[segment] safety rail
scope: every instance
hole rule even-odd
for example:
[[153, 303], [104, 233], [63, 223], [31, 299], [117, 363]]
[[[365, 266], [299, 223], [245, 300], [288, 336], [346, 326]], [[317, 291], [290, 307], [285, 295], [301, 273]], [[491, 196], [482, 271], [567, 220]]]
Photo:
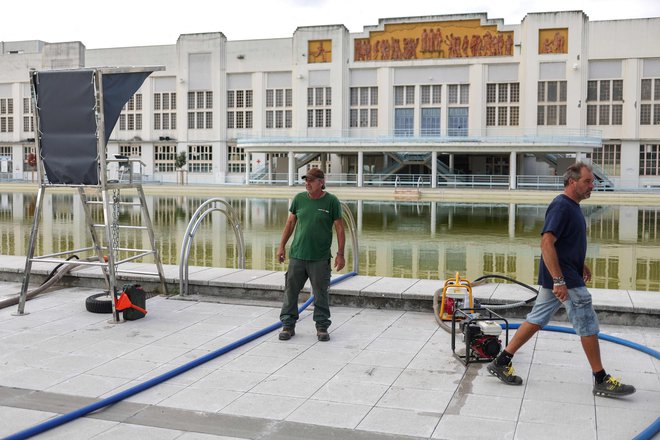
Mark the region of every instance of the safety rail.
[[193, 239], [202, 221], [211, 213], [216, 211], [225, 214], [235, 234], [238, 254], [238, 265], [240, 269], [245, 269], [245, 248], [244, 241], [239, 219], [233, 207], [226, 201], [220, 198], [213, 198], [207, 200], [199, 206], [192, 216], [184, 235], [181, 247], [179, 274], [179, 293], [183, 295], [187, 294], [189, 281], [189, 267], [188, 262]]

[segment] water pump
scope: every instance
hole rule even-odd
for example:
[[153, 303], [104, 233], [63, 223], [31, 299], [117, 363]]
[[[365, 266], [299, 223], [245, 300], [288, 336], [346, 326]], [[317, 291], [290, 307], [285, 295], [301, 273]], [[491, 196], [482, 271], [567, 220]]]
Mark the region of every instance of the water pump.
[[[500, 338], [503, 328], [505, 329], [505, 344], [508, 344], [508, 321], [487, 308], [474, 308], [472, 309], [455, 309], [452, 321], [452, 350], [455, 356], [466, 365], [472, 362], [489, 362], [497, 356], [503, 346]], [[456, 346], [457, 328], [462, 335], [465, 346], [464, 352], [457, 352]]]

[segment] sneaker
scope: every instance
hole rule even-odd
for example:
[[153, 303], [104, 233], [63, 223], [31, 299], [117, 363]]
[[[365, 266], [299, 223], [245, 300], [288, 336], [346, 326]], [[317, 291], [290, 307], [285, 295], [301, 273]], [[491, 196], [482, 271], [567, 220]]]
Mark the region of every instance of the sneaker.
[[516, 375], [513, 367], [511, 362], [504, 366], [501, 366], [496, 363], [496, 360], [494, 360], [488, 364], [487, 369], [489, 372], [498, 378], [503, 382], [508, 385], [520, 385], [524, 382], [521, 377]]
[[288, 340], [295, 335], [295, 327], [289, 326], [284, 326], [279, 334], [279, 340]]
[[629, 395], [635, 393], [636, 390], [634, 386], [621, 383], [619, 380], [613, 377], [608, 374], [605, 379], [602, 383], [595, 383], [593, 390], [593, 394], [606, 397], [620, 397]]
[[330, 340], [330, 336], [326, 328], [318, 328], [317, 331], [317, 335], [318, 341], [322, 341], [323, 342], [328, 341]]

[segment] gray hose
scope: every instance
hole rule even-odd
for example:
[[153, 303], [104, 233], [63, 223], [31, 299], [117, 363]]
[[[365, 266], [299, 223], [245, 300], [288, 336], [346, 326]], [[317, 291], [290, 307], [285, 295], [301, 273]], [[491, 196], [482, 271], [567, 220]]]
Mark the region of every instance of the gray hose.
[[[74, 269], [84, 265], [72, 263], [70, 264], [66, 264], [62, 269], [58, 271], [44, 283], [32, 291], [27, 292], [26, 296], [26, 300], [29, 300], [45, 292], [63, 277]], [[18, 304], [20, 296], [18, 295], [0, 300], [0, 309], [2, 309]], [[98, 259], [98, 257], [90, 257], [84, 261], [93, 261]]]

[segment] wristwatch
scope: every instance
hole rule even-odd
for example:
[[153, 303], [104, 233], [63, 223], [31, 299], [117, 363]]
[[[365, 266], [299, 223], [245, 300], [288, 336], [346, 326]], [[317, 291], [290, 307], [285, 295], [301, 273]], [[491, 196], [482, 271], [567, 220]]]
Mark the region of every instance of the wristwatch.
[[559, 286], [566, 285], [566, 283], [563, 276], [558, 276], [560, 277], [554, 277], [552, 278], [554, 286]]

